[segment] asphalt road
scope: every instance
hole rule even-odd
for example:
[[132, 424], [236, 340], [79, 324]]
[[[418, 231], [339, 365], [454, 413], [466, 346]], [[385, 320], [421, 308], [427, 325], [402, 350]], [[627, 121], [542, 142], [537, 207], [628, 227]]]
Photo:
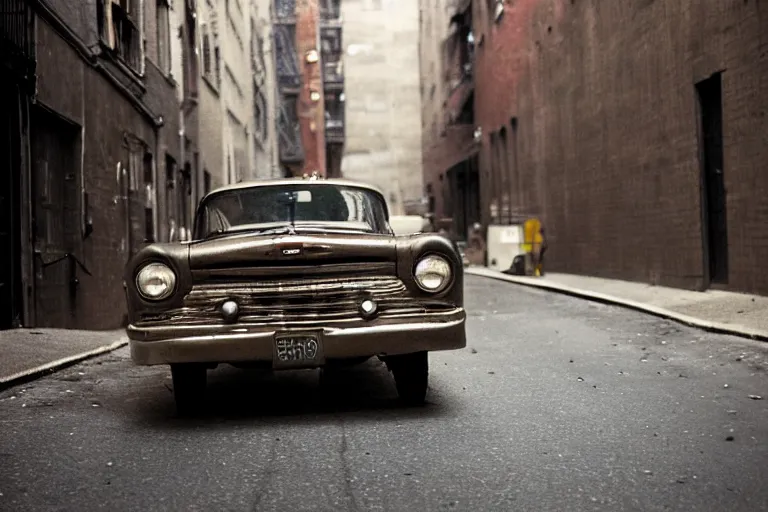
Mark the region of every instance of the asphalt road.
[[468, 349], [432, 355], [429, 406], [407, 409], [397, 407], [393, 382], [381, 363], [373, 362], [347, 373], [343, 394], [332, 398], [322, 391], [316, 371], [273, 375], [223, 368], [211, 373], [210, 413], [202, 419], [176, 419], [166, 368], [134, 368], [123, 350], [0, 394], [0, 510], [13, 512], [58, 510], [303, 511], [387, 510], [392, 511], [631, 510], [768, 511], [768, 345], [700, 332], [642, 314], [481, 278], [467, 277]]

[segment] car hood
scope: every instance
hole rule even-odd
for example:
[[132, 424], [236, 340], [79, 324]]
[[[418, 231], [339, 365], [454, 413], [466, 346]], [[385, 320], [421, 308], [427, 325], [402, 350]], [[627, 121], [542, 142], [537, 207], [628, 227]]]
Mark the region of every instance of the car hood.
[[239, 234], [189, 243], [189, 263], [192, 270], [232, 268], [265, 265], [275, 266], [288, 265], [306, 265], [351, 262], [397, 262], [397, 248], [396, 239], [390, 235], [362, 233], [345, 234], [315, 234], [279, 235]]

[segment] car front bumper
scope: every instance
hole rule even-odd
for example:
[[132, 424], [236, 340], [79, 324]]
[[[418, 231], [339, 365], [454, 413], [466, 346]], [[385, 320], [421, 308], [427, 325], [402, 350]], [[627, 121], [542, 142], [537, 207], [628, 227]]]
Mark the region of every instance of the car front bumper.
[[143, 327], [131, 325], [127, 327], [132, 361], [140, 365], [151, 365], [184, 363], [273, 362], [275, 334], [314, 333], [322, 339], [324, 360], [383, 355], [394, 355], [425, 351], [435, 351], [460, 349], [466, 346], [465, 326], [466, 314], [462, 307], [450, 311], [395, 319], [383, 318], [367, 322], [361, 321], [348, 324], [316, 325], [311, 324], [274, 326], [240, 324], [228, 325], [178, 325]]

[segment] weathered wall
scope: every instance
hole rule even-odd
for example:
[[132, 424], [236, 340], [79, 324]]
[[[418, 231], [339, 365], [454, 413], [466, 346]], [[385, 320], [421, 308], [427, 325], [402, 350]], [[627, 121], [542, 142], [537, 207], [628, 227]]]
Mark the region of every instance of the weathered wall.
[[[730, 268], [730, 289], [768, 294], [768, 275], [761, 271], [768, 258], [768, 213], [763, 200], [768, 181], [765, 165], [768, 140], [768, 38], [768, 15], [758, 1], [653, 0], [629, 3], [594, 0], [520, 0], [509, 6], [499, 23], [486, 22], [483, 2], [475, 2], [475, 33], [485, 33], [485, 43], [478, 49], [476, 115], [484, 130], [483, 171], [485, 206], [498, 196], [493, 191], [510, 190], [513, 206], [543, 217], [551, 243], [547, 256], [549, 269], [699, 288], [704, 281], [697, 101], [694, 84], [718, 71], [723, 71], [723, 109]], [[492, 179], [489, 134], [509, 125], [511, 117], [518, 117], [518, 166], [509, 165], [503, 179]], [[509, 162], [514, 161], [514, 144], [508, 144]]]
[[[204, 34], [208, 34], [211, 42], [212, 62], [213, 74], [206, 75], [201, 58], [200, 70], [201, 74], [199, 89], [199, 103], [197, 109], [199, 124], [198, 131], [199, 137], [200, 165], [201, 171], [210, 172], [213, 189], [228, 182], [225, 160], [224, 135], [225, 126], [221, 95], [222, 86], [215, 76], [215, 61], [213, 57], [213, 51], [215, 47], [214, 34], [220, 32], [222, 23], [223, 4], [213, 7], [207, 2], [198, 2], [199, 30], [201, 41]], [[218, 34], [218, 41], [220, 45], [222, 36]], [[223, 65], [221, 71], [223, 76]]]
[[[273, 52], [273, 40], [271, 20], [271, 0], [253, 0], [251, 4], [251, 15], [254, 21], [256, 33], [252, 35], [251, 45], [256, 52], [257, 64], [257, 76], [255, 77], [259, 91], [264, 97], [264, 104], [266, 126], [263, 126], [261, 134], [255, 133], [256, 142], [255, 161], [255, 178], [267, 178], [279, 176], [279, 171], [277, 147], [276, 114], [277, 88], [275, 62]], [[261, 42], [261, 57], [258, 56], [259, 38]]]
[[250, 55], [250, 4], [245, 0], [231, 0], [227, 2], [219, 2], [220, 24], [219, 28], [222, 45], [222, 69], [221, 84], [222, 112], [224, 123], [223, 147], [225, 168], [231, 167], [231, 181], [236, 181], [248, 179], [254, 166], [252, 159], [253, 152], [249, 145], [253, 112], [253, 103]]
[[[89, 196], [89, 211], [93, 221], [93, 234], [83, 242], [77, 255], [93, 275], [77, 272], [80, 283], [76, 305], [77, 311], [72, 324], [65, 327], [93, 329], [117, 328], [121, 325], [125, 304], [122, 285], [124, 266], [128, 258], [128, 248], [116, 169], [118, 162], [125, 163], [124, 134], [129, 131], [154, 148], [156, 140], [152, 126], [102, 75], [83, 62], [79, 55], [46, 23], [40, 21], [37, 31], [38, 71], [38, 98], [40, 102], [84, 128], [84, 147], [82, 171], [85, 191]], [[38, 310], [38, 318], [47, 315], [46, 310]], [[67, 219], [67, 222], [76, 222], [80, 219]]]
[[403, 202], [418, 201], [422, 197], [421, 126], [419, 45], [419, 3], [414, 0], [394, 0], [387, 2], [364, 0], [343, 0], [341, 5], [343, 22], [345, 57], [346, 139], [342, 170], [344, 177], [365, 181], [380, 187], [390, 202], [393, 214], [403, 214]]

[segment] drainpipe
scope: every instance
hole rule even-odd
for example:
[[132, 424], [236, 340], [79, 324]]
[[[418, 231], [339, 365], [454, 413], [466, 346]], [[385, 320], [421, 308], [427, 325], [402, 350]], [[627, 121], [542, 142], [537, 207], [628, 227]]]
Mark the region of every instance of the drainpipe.
[[[185, 134], [185, 114], [184, 105], [183, 102], [179, 114], [179, 118], [180, 128], [179, 132], [180, 144], [180, 162], [178, 163], [176, 175], [178, 177], [184, 169], [186, 153]], [[176, 207], [176, 212], [174, 212], [174, 217], [178, 212], [178, 205], [176, 204], [179, 199], [178, 188], [179, 184], [176, 182], [174, 189], [175, 195], [176, 195], [174, 203]], [[176, 223], [177, 235], [180, 241], [182, 239], [179, 233], [181, 227], [181, 219], [175, 219]]]

